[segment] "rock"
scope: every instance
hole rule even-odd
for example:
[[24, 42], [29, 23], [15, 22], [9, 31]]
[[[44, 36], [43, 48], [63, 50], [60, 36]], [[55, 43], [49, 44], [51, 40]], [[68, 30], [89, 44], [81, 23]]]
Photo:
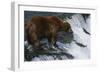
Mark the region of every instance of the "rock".
[[47, 38], [44, 38], [40, 40], [40, 43], [43, 45], [41, 50], [41, 48], [39, 48], [35, 50], [34, 51], [34, 46], [30, 45], [26, 40], [24, 43], [26, 49], [25, 50], [25, 60], [28, 61], [42, 61], [57, 60], [77, 59], [89, 59], [90, 57], [90, 34], [87, 33], [91, 33], [90, 32], [88, 28], [90, 25], [89, 21], [90, 19], [91, 18], [86, 18], [86, 20], [85, 22], [82, 16], [83, 15], [78, 14], [72, 14], [74, 15], [70, 16], [71, 17], [63, 20], [65, 21], [67, 20], [71, 25], [71, 29], [72, 27], [73, 32], [69, 32], [59, 31], [57, 34], [57, 39], [56, 43], [58, 47], [53, 46], [53, 48], [50, 48], [50, 46]]

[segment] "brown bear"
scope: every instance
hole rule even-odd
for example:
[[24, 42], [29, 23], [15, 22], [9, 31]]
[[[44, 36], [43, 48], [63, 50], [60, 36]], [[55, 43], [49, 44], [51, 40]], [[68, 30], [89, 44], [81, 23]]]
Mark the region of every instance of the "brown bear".
[[71, 27], [69, 23], [66, 22], [65, 24], [59, 17], [55, 16], [34, 16], [27, 22], [29, 23], [25, 23], [25, 34], [26, 38], [30, 44], [31, 44], [38, 48], [41, 48], [41, 44], [39, 40], [42, 38], [46, 37], [48, 39], [49, 43], [49, 45], [52, 45], [50, 46], [55, 45], [56, 45], [56, 40], [57, 42], [56, 38], [57, 40], [57, 32], [62, 31], [66, 31], [67, 32], [71, 31]]

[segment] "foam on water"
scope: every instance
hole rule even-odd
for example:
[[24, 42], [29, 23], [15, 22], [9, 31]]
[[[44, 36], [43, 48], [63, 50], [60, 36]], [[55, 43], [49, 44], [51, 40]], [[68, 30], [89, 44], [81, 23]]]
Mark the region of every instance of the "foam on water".
[[[71, 43], [70, 44], [69, 48], [65, 45], [67, 44], [59, 44], [59, 47], [67, 47], [65, 48], [69, 51], [67, 52], [71, 54], [77, 59], [85, 59], [90, 58], [90, 35], [86, 34], [83, 30], [84, 27], [90, 34], [90, 18], [89, 16], [86, 20], [86, 23], [84, 20], [82, 16], [83, 15], [77, 14], [73, 15], [70, 20], [68, 17], [66, 20], [71, 24], [72, 32], [73, 30], [74, 40], [76, 40]], [[86, 45], [86, 47], [82, 47], [76, 44], [75, 41], [84, 45]]]

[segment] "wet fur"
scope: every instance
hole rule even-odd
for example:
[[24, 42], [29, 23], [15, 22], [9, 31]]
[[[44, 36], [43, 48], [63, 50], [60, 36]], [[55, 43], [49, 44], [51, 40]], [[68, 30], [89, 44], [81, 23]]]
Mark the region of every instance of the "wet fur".
[[70, 30], [71, 30], [70, 24], [66, 23], [62, 23], [64, 22], [59, 18], [55, 16], [34, 16], [26, 23], [25, 24], [25, 41], [27, 39], [29, 43], [33, 45], [37, 48], [41, 48], [41, 44], [39, 40], [45, 37], [48, 39], [50, 47], [52, 45], [56, 45], [57, 32], [62, 31], [62, 30], [68, 32]]

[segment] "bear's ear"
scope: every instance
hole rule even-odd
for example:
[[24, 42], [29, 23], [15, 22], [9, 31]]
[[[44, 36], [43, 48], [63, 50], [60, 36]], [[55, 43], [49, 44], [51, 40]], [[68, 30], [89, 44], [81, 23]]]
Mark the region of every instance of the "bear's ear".
[[68, 22], [64, 22], [64, 31], [68, 32], [72, 32], [72, 29], [69, 23]]
[[29, 21], [24, 24], [25, 30], [29, 29], [30, 26], [31, 28], [31, 22]]

